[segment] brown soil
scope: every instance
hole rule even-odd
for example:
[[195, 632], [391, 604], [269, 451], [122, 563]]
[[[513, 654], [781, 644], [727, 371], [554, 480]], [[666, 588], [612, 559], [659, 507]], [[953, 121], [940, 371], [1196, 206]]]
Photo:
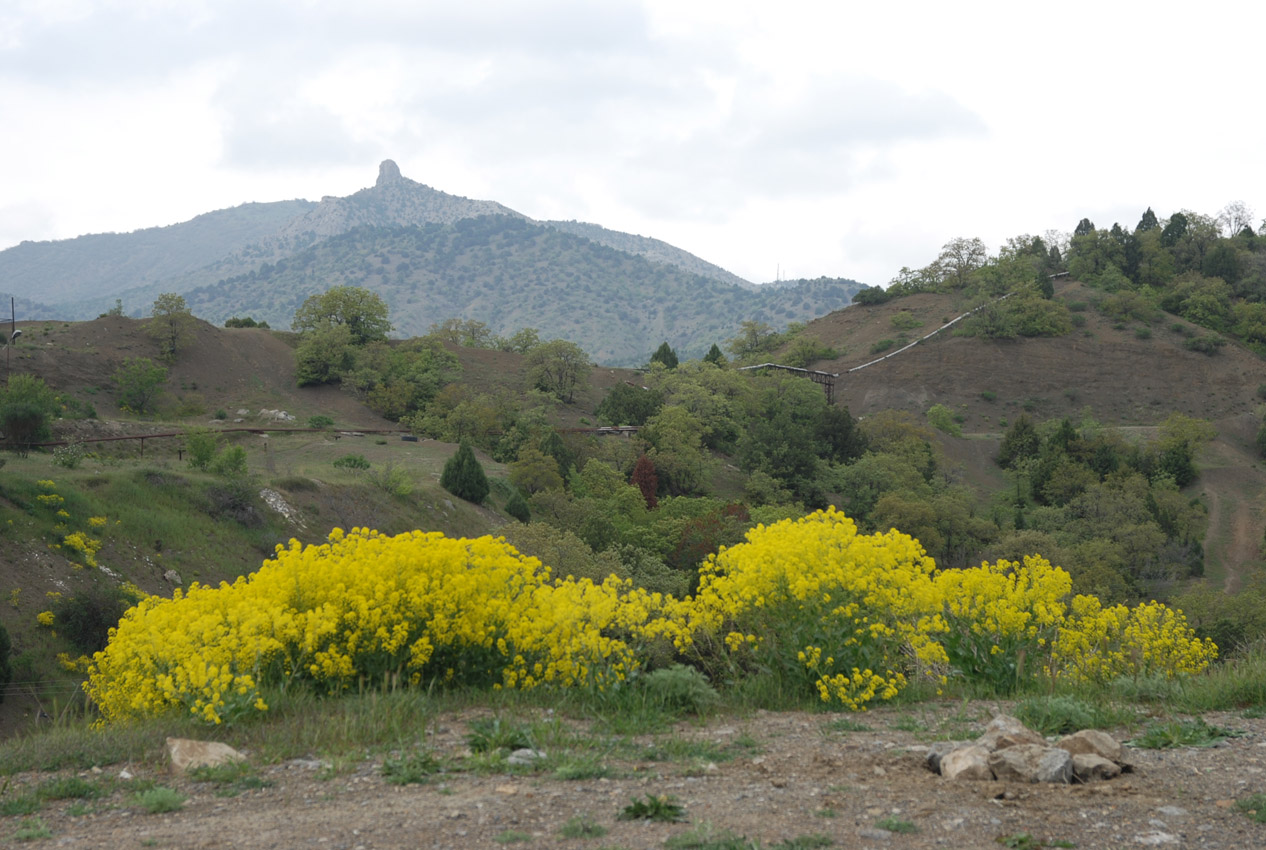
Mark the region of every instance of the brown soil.
[[[1211, 714], [1207, 721], [1243, 733], [1212, 749], [1127, 750], [1135, 772], [1109, 782], [1069, 786], [947, 781], [924, 770], [923, 759], [930, 735], [893, 729], [919, 723], [934, 730], [979, 728], [996, 705], [974, 704], [880, 711], [856, 716], [874, 731], [831, 732], [829, 716], [798, 713], [765, 713], [679, 726], [672, 734], [730, 748], [738, 757], [710, 764], [610, 758], [612, 777], [566, 781], [543, 773], [451, 773], [428, 785], [387, 785], [380, 774], [381, 758], [329, 767], [312, 757], [263, 766], [259, 774], [273, 786], [222, 799], [212, 787], [139, 765], [128, 768], [139, 780], [150, 779], [191, 796], [181, 812], [149, 816], [137, 805], [123, 780], [111, 797], [84, 806], [90, 813], [71, 816], [72, 802], [49, 802], [39, 814], [59, 846], [86, 848], [153, 847], [490, 848], [521, 841], [525, 847], [662, 847], [667, 838], [704, 827], [743, 835], [767, 847], [808, 834], [825, 835], [841, 848], [964, 848], [1074, 846], [1084, 850], [1146, 846], [1237, 849], [1266, 846], [1266, 825], [1255, 823], [1235, 808], [1234, 801], [1266, 790], [1266, 721]], [[621, 822], [616, 816], [636, 797], [671, 794], [684, 806], [688, 823]], [[432, 749], [459, 761], [467, 755], [464, 740], [471, 714], [443, 716], [426, 734]], [[605, 838], [565, 839], [558, 832], [569, 819], [583, 816], [609, 830]], [[9, 795], [49, 777], [27, 773], [8, 780]], [[883, 821], [912, 824], [915, 833], [890, 832], [878, 828]], [[0, 820], [5, 839], [19, 827], [20, 817]], [[117, 777], [121, 765], [104, 772]]]

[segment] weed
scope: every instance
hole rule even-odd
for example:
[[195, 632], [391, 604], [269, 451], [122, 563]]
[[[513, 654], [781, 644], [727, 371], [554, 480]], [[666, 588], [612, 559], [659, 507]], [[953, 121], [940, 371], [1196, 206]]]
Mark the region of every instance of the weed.
[[573, 817], [563, 824], [559, 831], [560, 836], [566, 838], [599, 838], [604, 836], [608, 833], [608, 829], [595, 821], [587, 814]]
[[32, 794], [0, 800], [0, 816], [11, 816], [33, 814], [41, 809], [41, 802], [39, 798]]
[[594, 754], [589, 754], [582, 756], [574, 756], [566, 759], [557, 765], [554, 771], [554, 778], [568, 781], [607, 778], [612, 776], [614, 772], [602, 759], [600, 755]]
[[659, 822], [684, 822], [686, 818], [684, 807], [671, 795], [648, 795], [640, 799], [635, 799], [627, 806], [621, 812], [617, 817], [621, 820], [647, 820]]
[[1041, 848], [1074, 848], [1078, 845], [1073, 842], [1060, 839], [1045, 841], [1040, 840], [1028, 833], [1020, 833], [1009, 836], [1000, 836], [995, 840], [1001, 845], [1012, 850], [1041, 850]]
[[174, 789], [163, 786], [157, 786], [134, 795], [136, 803], [148, 813], [155, 814], [179, 811], [183, 806], [187, 799], [185, 795]]
[[729, 831], [718, 831], [709, 823], [705, 822], [693, 829], [669, 837], [663, 845], [670, 850], [759, 850], [759, 844]]
[[980, 399], [991, 403], [997, 399], [997, 393], [991, 390], [985, 390], [980, 393]]
[[385, 759], [380, 772], [388, 784], [401, 785], [425, 783], [431, 781], [434, 776], [442, 770], [442, 766], [429, 751], [418, 749], [395, 758]]
[[273, 783], [260, 777], [249, 763], [244, 761], [234, 761], [222, 765], [198, 767], [190, 771], [190, 777], [196, 781], [217, 785], [216, 796], [223, 797], [234, 797], [242, 791], [270, 787]]
[[531, 834], [520, 830], [514, 830], [513, 829], [503, 831], [494, 837], [495, 841], [502, 844], [519, 843], [531, 841], [532, 837]]
[[347, 454], [333, 461], [332, 465], [337, 468], [353, 471], [361, 471], [369, 469], [371, 465], [369, 461], [362, 455], [358, 454]]
[[875, 824], [876, 827], [889, 832], [903, 834], [912, 834], [919, 831], [918, 827], [911, 821], [893, 817], [889, 817], [878, 820]]
[[1258, 793], [1236, 801], [1236, 807], [1253, 820], [1259, 823], [1266, 823], [1266, 794], [1262, 793]]
[[871, 731], [872, 728], [851, 718], [843, 717], [834, 720], [828, 723], [823, 727], [824, 731], [835, 732], [864, 732]]
[[1050, 697], [1033, 697], [1020, 701], [1015, 708], [1015, 716], [1032, 729], [1044, 735], [1067, 734], [1089, 728], [1108, 728], [1132, 724], [1137, 719], [1134, 711], [1128, 708], [1096, 705], [1074, 696], [1059, 695]]
[[1148, 749], [1160, 749], [1182, 747], [1207, 747], [1216, 745], [1218, 741], [1228, 738], [1242, 736], [1245, 732], [1208, 725], [1201, 717], [1191, 720], [1172, 720], [1167, 722], [1150, 724], [1140, 736], [1127, 742], [1131, 746]]
[[815, 811], [813, 816], [824, 819], [832, 819], [838, 816], [838, 812], [834, 808], [826, 807]]
[[35, 791], [38, 798], [45, 800], [84, 799], [95, 799], [103, 796], [107, 793], [106, 789], [97, 783], [91, 782], [76, 776], [71, 776], [48, 780], [40, 785]]
[[871, 354], [876, 354], [884, 352], [893, 347], [895, 340], [885, 338], [878, 341], [871, 346], [870, 351]]
[[498, 717], [476, 719], [471, 725], [472, 732], [466, 736], [466, 741], [472, 752], [477, 753], [496, 752], [504, 750], [511, 751], [526, 748], [533, 748], [533, 743], [525, 726], [516, 723], [505, 721]]
[[30, 841], [48, 838], [52, 836], [52, 830], [39, 818], [27, 818], [22, 821], [13, 835], [13, 839], [17, 841]]
[[666, 711], [697, 715], [705, 713], [719, 702], [719, 696], [704, 674], [697, 669], [679, 664], [675, 664], [670, 667], [654, 671], [641, 678], [641, 684], [649, 699]]

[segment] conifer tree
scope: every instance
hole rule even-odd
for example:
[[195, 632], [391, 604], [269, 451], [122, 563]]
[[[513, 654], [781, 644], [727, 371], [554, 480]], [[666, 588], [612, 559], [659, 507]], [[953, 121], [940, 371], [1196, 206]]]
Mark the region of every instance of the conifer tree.
[[675, 369], [679, 364], [679, 360], [676, 352], [672, 349], [666, 340], [661, 345], [655, 352], [650, 359], [651, 362], [658, 362], [664, 365], [669, 370]]
[[706, 362], [712, 363], [718, 366], [724, 366], [727, 362], [726, 357], [716, 343], [713, 343], [710, 349], [703, 359]]
[[505, 511], [508, 515], [521, 522], [526, 523], [530, 521], [530, 510], [528, 504], [519, 490], [515, 489], [505, 506]]
[[469, 445], [463, 441], [458, 450], [446, 463], [441, 474], [440, 484], [447, 491], [460, 498], [478, 504], [483, 502], [489, 491], [489, 484], [482, 468]]

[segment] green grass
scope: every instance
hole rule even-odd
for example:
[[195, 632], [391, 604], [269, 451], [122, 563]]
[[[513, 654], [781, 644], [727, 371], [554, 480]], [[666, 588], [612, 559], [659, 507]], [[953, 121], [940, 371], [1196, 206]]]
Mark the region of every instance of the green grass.
[[523, 831], [510, 829], [502, 832], [495, 836], [493, 840], [498, 843], [505, 844], [528, 842], [532, 840], [532, 834]]
[[1200, 718], [1189, 720], [1176, 719], [1152, 724], [1146, 727], [1141, 735], [1127, 742], [1130, 746], [1146, 749], [1159, 749], [1185, 747], [1207, 747], [1216, 745], [1219, 741], [1244, 735], [1241, 731], [1227, 729], [1210, 725]]
[[878, 820], [875, 824], [876, 828], [899, 834], [912, 834], [918, 832], [919, 828], [912, 822], [908, 820], [892, 817], [889, 817]]
[[190, 771], [189, 775], [194, 781], [216, 785], [215, 795], [219, 797], [233, 797], [244, 791], [271, 787], [274, 783], [259, 776], [255, 768], [245, 761], [233, 761], [221, 765], [197, 767]]
[[40, 818], [27, 818], [22, 821], [12, 836], [13, 840], [23, 842], [43, 839], [52, 837], [52, 830]]
[[39, 811], [42, 805], [41, 801], [35, 794], [29, 794], [13, 797], [7, 796], [0, 800], [0, 816], [6, 817], [33, 814]]
[[841, 717], [824, 724], [823, 731], [834, 732], [864, 732], [871, 731], [871, 727], [847, 717]]
[[595, 821], [589, 815], [581, 815], [570, 818], [559, 830], [560, 837], [577, 839], [582, 838], [600, 838], [606, 835], [610, 830]]
[[681, 822], [686, 820], [684, 807], [672, 795], [649, 795], [634, 800], [617, 815], [620, 820], [646, 820], [658, 822]]
[[179, 811], [187, 800], [186, 795], [174, 789], [163, 786], [157, 786], [137, 793], [134, 797], [136, 804], [150, 814], [158, 814]]
[[1248, 797], [1240, 799], [1236, 801], [1236, 806], [1238, 810], [1244, 813], [1251, 819], [1259, 823], [1266, 823], [1266, 793], [1257, 793]]
[[85, 799], [95, 799], [107, 795], [110, 791], [100, 784], [75, 776], [69, 776], [47, 780], [36, 789], [36, 796], [45, 800]]
[[442, 773], [443, 766], [428, 750], [416, 749], [384, 761], [380, 772], [386, 782], [396, 785], [421, 784], [431, 782], [437, 774]]
[[471, 725], [471, 733], [466, 736], [466, 741], [472, 752], [477, 753], [494, 752], [503, 750], [510, 751], [526, 748], [535, 748], [527, 725], [505, 720], [500, 717], [478, 718]]
[[704, 822], [692, 829], [672, 835], [664, 841], [664, 846], [670, 850], [759, 850], [759, 843], [751, 840], [727, 830], [717, 830], [710, 823]]
[[1138, 721], [1137, 713], [1131, 708], [1108, 703], [1092, 702], [1073, 695], [1056, 695], [1026, 698], [1017, 703], [1013, 714], [1027, 726], [1043, 735], [1069, 734], [1084, 729], [1105, 729], [1132, 725]]

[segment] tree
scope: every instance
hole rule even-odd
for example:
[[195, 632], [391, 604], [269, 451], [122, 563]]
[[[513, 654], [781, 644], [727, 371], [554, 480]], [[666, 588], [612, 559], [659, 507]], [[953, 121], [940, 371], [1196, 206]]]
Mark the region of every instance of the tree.
[[1225, 233], [1227, 237], [1233, 237], [1239, 234], [1246, 228], [1251, 228], [1254, 217], [1253, 210], [1243, 202], [1237, 200], [1229, 203], [1220, 211], [1216, 219], [1219, 226]]
[[504, 509], [508, 515], [522, 523], [529, 523], [531, 516], [529, 507], [521, 492], [516, 489], [507, 501]]
[[529, 380], [533, 386], [551, 394], [565, 403], [572, 403], [576, 390], [588, 386], [589, 357], [577, 344], [558, 339], [539, 345], [526, 356]]
[[148, 357], [127, 358], [112, 376], [118, 388], [117, 399], [120, 407], [142, 414], [150, 410], [168, 376], [167, 368], [155, 363]]
[[727, 346], [736, 359], [742, 360], [758, 354], [767, 353], [781, 343], [782, 337], [768, 323], [751, 320], [746, 320], [742, 322], [739, 335], [727, 341]]
[[599, 405], [595, 412], [600, 422], [618, 426], [624, 425], [641, 426], [663, 406], [663, 396], [660, 392], [622, 382], [613, 387]]
[[945, 280], [955, 288], [960, 289], [966, 286], [970, 272], [984, 265], [988, 257], [986, 245], [978, 238], [955, 238], [943, 246], [936, 262], [945, 271]]
[[1157, 218], [1150, 205], [1142, 216], [1136, 228], [1136, 232], [1146, 232], [1155, 229], [1160, 226]]
[[51, 435], [50, 423], [59, 409], [58, 396], [41, 379], [30, 375], [20, 374], [10, 378], [7, 388], [0, 390], [0, 427], [8, 444], [25, 456], [32, 444], [49, 439]]
[[161, 357], [169, 361], [173, 360], [180, 349], [192, 342], [195, 319], [182, 296], [172, 293], [163, 293], [158, 296], [151, 308], [151, 320], [146, 326], [147, 333], [158, 342]]
[[350, 332], [352, 344], [359, 346], [375, 340], [384, 340], [392, 329], [388, 316], [389, 310], [384, 300], [376, 293], [362, 287], [348, 286], [336, 286], [326, 291], [308, 297], [296, 313], [292, 322], [292, 328], [301, 333], [313, 331], [324, 326], [345, 326]]
[[1021, 413], [1002, 438], [996, 461], [1001, 467], [1009, 469], [1028, 459], [1036, 458], [1040, 451], [1042, 442], [1033, 422], [1026, 414]]
[[355, 360], [352, 332], [346, 325], [323, 325], [305, 332], [296, 350], [296, 381], [299, 386], [337, 382], [353, 367]]
[[658, 504], [657, 496], [658, 480], [654, 464], [646, 454], [639, 456], [632, 473], [631, 481], [641, 492], [647, 508], [652, 510], [656, 508]]
[[670, 370], [677, 368], [679, 361], [676, 352], [672, 349], [666, 340], [661, 345], [650, 358], [651, 363], [659, 362]]
[[483, 502], [489, 491], [489, 484], [483, 469], [476, 458], [473, 451], [464, 440], [454, 455], [446, 462], [441, 474], [440, 483], [445, 490], [460, 498], [478, 504]]
[[723, 353], [717, 344], [713, 343], [707, 354], [703, 357], [704, 362], [708, 362], [720, 367], [725, 366], [728, 362]]
[[1096, 229], [1093, 223], [1087, 218], [1083, 218], [1079, 222], [1074, 230], [1073, 237], [1088, 235], [1096, 231]]
[[516, 461], [509, 465], [509, 480], [518, 490], [531, 495], [546, 489], [562, 489], [563, 483], [557, 461], [549, 455], [534, 447], [528, 446], [522, 448]]

